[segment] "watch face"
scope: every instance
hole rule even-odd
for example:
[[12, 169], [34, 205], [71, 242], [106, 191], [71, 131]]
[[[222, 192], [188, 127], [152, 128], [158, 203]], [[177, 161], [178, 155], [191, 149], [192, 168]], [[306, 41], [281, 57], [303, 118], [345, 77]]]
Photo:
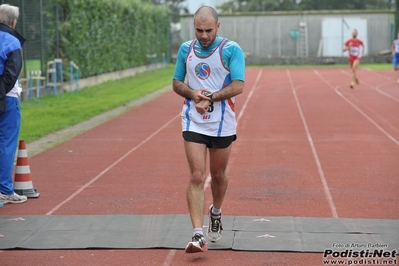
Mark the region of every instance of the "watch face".
[[202, 91], [202, 95], [207, 96], [205, 97], [210, 97], [213, 95], [211, 94], [213, 93], [209, 92], [204, 91], [203, 93]]

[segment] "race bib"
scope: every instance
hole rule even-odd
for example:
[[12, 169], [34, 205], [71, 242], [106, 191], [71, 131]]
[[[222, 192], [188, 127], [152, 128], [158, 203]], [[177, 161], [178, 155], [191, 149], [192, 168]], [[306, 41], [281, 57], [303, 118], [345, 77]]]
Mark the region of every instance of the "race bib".
[[221, 102], [211, 102], [208, 108], [208, 111], [201, 115], [201, 114], [196, 111], [195, 106], [196, 105], [192, 106], [192, 107], [189, 113], [189, 116], [192, 121], [196, 123], [209, 123], [220, 122], [221, 120]]
[[350, 50], [350, 54], [356, 56], [360, 55], [359, 54], [359, 48], [357, 47], [351, 47]]

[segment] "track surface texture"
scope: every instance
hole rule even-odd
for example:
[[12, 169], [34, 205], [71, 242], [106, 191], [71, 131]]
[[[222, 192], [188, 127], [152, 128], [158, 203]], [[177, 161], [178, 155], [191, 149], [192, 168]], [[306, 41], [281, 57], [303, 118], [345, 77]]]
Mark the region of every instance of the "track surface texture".
[[[394, 71], [376, 71], [360, 69], [358, 74], [361, 84], [353, 89], [349, 89], [350, 73], [348, 68], [290, 69], [269, 69], [247, 68], [244, 93], [235, 98], [238, 128], [228, 169], [229, 186], [223, 207], [223, 214], [233, 216], [278, 216], [399, 219], [399, 85]], [[183, 148], [181, 133], [180, 112], [184, 100], [172, 91], [168, 91], [152, 101], [145, 103], [64, 142], [29, 158], [34, 187], [41, 193], [39, 199], [30, 199], [24, 204], [8, 204], [0, 209], [0, 214], [20, 217], [24, 215], [181, 214], [188, 214], [185, 196], [189, 172]], [[140, 250], [16, 250], [0, 251], [0, 265], [177, 265], [323, 265], [322, 253], [266, 252], [240, 252], [229, 250], [211, 250], [204, 253], [186, 254], [184, 250], [146, 249]], [[211, 204], [210, 188], [206, 186], [207, 205]]]

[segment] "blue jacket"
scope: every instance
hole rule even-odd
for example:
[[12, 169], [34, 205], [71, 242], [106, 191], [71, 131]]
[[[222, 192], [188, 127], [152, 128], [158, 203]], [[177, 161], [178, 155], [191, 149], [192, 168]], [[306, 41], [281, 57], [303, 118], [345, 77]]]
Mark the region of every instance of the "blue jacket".
[[0, 23], [0, 112], [5, 111], [6, 109], [6, 94], [11, 91], [15, 84], [22, 68], [22, 46], [25, 40], [20, 34], [10, 27], [4, 24]]

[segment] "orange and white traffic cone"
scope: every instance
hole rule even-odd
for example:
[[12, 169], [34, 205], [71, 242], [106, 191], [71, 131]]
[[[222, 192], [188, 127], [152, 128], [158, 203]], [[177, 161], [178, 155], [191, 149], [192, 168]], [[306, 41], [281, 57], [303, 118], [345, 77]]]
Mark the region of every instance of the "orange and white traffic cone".
[[29, 198], [38, 198], [40, 194], [33, 187], [31, 176], [27, 151], [26, 149], [26, 145], [24, 140], [20, 140], [16, 167], [15, 171], [14, 186], [14, 192], [20, 195], [24, 195]]

